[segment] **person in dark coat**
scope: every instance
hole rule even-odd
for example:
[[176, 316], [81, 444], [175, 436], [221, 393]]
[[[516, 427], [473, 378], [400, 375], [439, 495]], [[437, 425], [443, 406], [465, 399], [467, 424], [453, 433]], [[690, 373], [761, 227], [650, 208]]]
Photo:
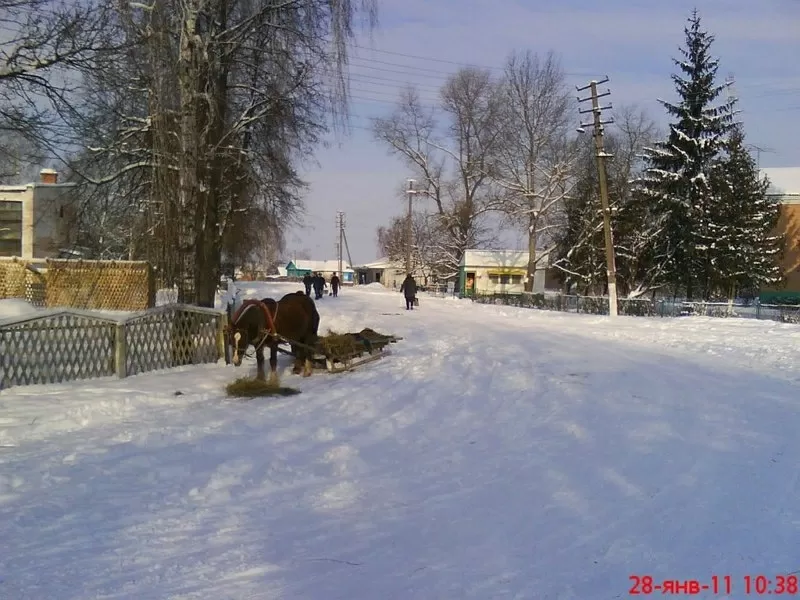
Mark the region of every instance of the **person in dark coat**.
[[303, 283], [305, 288], [305, 292], [306, 296], [311, 296], [311, 290], [313, 279], [310, 272], [304, 275], [303, 279]]
[[406, 302], [406, 310], [413, 310], [413, 308], [417, 290], [417, 285], [412, 275], [408, 273], [405, 279], [400, 286], [400, 292], [404, 294]]
[[338, 292], [340, 285], [340, 280], [335, 271], [332, 276], [330, 281], [331, 289], [333, 297], [338, 297]]
[[321, 299], [323, 296], [323, 290], [325, 286], [325, 281], [323, 277], [320, 273], [316, 273], [313, 279], [313, 285], [315, 293], [315, 299]]

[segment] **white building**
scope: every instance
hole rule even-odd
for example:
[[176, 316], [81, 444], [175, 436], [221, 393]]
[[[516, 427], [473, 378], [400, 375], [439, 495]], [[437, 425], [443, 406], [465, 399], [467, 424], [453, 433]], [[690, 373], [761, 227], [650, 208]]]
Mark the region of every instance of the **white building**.
[[[459, 279], [462, 296], [497, 294], [519, 294], [523, 292], [527, 278], [527, 271], [529, 255], [528, 251], [512, 250], [491, 250], [467, 249], [463, 255], [459, 270]], [[538, 261], [534, 278], [533, 293], [543, 293], [545, 289], [545, 280], [548, 264], [548, 256], [544, 253]]]
[[[380, 283], [386, 287], [392, 289], [399, 289], [399, 288], [406, 276], [406, 271], [405, 266], [402, 262], [393, 261], [387, 258], [382, 258], [380, 260], [360, 266], [355, 269], [358, 277], [358, 284], [362, 284]], [[426, 280], [420, 269], [412, 269], [412, 275], [419, 286]]]

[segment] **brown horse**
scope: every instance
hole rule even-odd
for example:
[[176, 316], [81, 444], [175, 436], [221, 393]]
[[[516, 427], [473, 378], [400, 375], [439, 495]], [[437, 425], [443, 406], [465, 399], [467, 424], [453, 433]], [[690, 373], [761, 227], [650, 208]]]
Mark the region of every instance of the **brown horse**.
[[[289, 342], [295, 358], [293, 372], [298, 375], [302, 369], [304, 377], [311, 376], [313, 367], [312, 361], [317, 338], [320, 317], [313, 300], [301, 291], [283, 296], [278, 302], [271, 298], [245, 300], [232, 317], [228, 330], [228, 342], [233, 348], [232, 362], [235, 367], [240, 366], [245, 353], [249, 345], [254, 345], [257, 363], [257, 378], [265, 381], [264, 364], [264, 346], [270, 347], [270, 383], [278, 385], [277, 364], [277, 351], [279, 343], [284, 340]], [[297, 345], [291, 342], [296, 342], [303, 345]]]

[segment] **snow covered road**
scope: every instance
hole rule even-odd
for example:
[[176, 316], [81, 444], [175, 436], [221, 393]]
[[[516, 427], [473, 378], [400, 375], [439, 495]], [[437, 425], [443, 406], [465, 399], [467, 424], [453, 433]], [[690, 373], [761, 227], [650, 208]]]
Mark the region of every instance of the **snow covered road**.
[[[6, 390], [0, 397], [0, 599], [82, 598], [353, 599], [559, 598], [592, 599], [627, 597], [631, 574], [710, 583], [711, 576], [732, 575], [733, 598], [743, 598], [743, 577], [799, 570], [800, 484], [794, 458], [800, 454], [800, 369], [795, 358], [799, 327], [743, 321], [625, 319], [612, 332], [606, 319], [495, 307], [423, 297], [419, 311], [405, 313], [399, 294], [344, 289], [340, 298], [319, 301], [323, 329], [358, 330], [365, 326], [406, 337], [390, 357], [349, 374], [282, 378], [304, 393], [284, 400], [226, 400], [219, 389], [243, 369], [209, 365], [128, 378]], [[252, 295], [280, 294], [289, 288], [274, 285], [251, 290]]]

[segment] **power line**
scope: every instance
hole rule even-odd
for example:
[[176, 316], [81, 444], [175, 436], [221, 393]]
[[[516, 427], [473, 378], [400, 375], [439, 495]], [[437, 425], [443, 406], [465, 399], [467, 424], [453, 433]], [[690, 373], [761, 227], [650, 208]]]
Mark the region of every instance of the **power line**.
[[468, 67], [479, 68], [497, 71], [501, 71], [504, 70], [500, 67], [453, 61], [444, 59], [427, 56], [415, 55], [398, 52], [376, 49], [378, 48], [370, 48], [355, 44], [350, 44], [351, 47], [387, 55], [396, 56], [445, 64], [449, 64], [462, 67]]
[[[435, 86], [434, 82], [426, 82], [422, 84], [409, 80], [405, 80], [395, 77], [380, 77], [356, 72], [348, 75], [348, 79], [357, 84], [377, 88], [367, 93], [386, 93], [386, 91], [399, 92], [400, 89], [410, 87], [418, 91], [433, 94], [438, 94], [441, 88]], [[749, 94], [739, 100], [746, 100], [763, 98], [780, 97], [800, 93], [800, 88], [781, 88], [768, 90], [755, 94]], [[747, 84], [737, 84], [737, 88], [747, 88]], [[762, 88], [762, 84], [752, 84]], [[443, 85], [447, 79], [442, 79]]]
[[[503, 67], [475, 63], [455, 61], [426, 55], [416, 55], [364, 46], [356, 44], [348, 44], [349, 47], [360, 49], [385, 55], [401, 57], [420, 61], [464, 67], [480, 68], [498, 72], [505, 72]], [[444, 75], [444, 79], [453, 73], [420, 67], [415, 65], [398, 63], [360, 56], [350, 56], [349, 61], [358, 60], [368, 63], [373, 63], [410, 69], [411, 71], [420, 70]], [[761, 81], [754, 81], [747, 83], [737, 83], [738, 88], [754, 88], [775, 85]], [[585, 77], [588, 72], [576, 72], [564, 71], [565, 75], [571, 77]], [[640, 75], [629, 71], [619, 71], [621, 75], [627, 74]], [[780, 93], [792, 93], [790, 88], [783, 88]]]

